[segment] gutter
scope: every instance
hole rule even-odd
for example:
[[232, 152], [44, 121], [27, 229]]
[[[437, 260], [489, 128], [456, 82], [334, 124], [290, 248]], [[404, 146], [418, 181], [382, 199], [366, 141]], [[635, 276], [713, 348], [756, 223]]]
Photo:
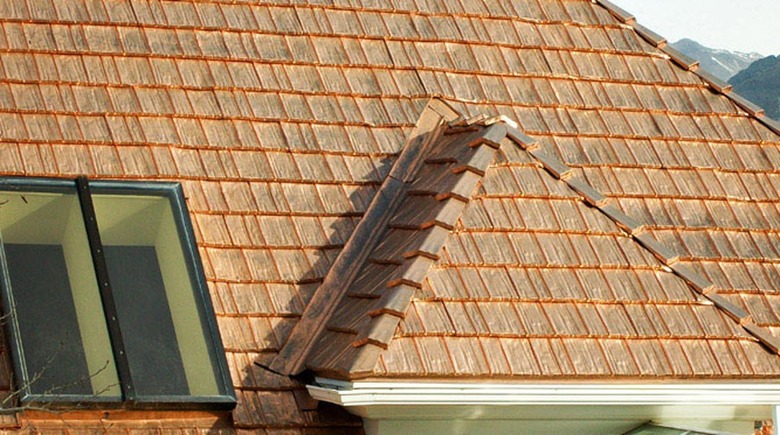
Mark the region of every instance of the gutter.
[[660, 405], [708, 406], [727, 405], [760, 405], [769, 406], [780, 404], [780, 384], [768, 383], [626, 383], [521, 383], [391, 382], [348, 382], [316, 377], [315, 384], [306, 386], [312, 398], [349, 408], [357, 407], [397, 405], [412, 406], [428, 406], [535, 405]]

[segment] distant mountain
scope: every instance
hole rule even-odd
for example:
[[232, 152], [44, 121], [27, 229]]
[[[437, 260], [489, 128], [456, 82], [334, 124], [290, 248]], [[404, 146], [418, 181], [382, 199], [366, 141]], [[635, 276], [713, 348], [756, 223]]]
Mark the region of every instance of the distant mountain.
[[722, 80], [727, 81], [732, 77], [755, 61], [765, 57], [758, 53], [750, 53], [734, 52], [726, 50], [708, 48], [695, 41], [688, 39], [683, 39], [672, 44], [672, 47], [678, 50], [684, 54], [699, 61], [701, 67]]
[[735, 91], [744, 97], [764, 108], [768, 116], [780, 121], [780, 56], [769, 56], [753, 63], [746, 69], [740, 72], [729, 80], [729, 83], [733, 85]]

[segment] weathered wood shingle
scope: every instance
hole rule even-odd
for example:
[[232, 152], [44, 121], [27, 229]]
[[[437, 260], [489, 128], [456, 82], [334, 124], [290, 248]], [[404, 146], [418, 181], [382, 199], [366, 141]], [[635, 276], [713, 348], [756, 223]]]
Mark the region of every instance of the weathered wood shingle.
[[[503, 146], [490, 166], [481, 154], [463, 166], [458, 178], [413, 179], [410, 192], [435, 201], [471, 200], [456, 221], [402, 217], [393, 231], [403, 232], [430, 222], [451, 232], [440, 251], [425, 246], [440, 235], [419, 238], [420, 245], [376, 258], [371, 267], [383, 269], [418, 258], [433, 261], [419, 289], [403, 281], [377, 299], [350, 297], [355, 306], [343, 307], [330, 344], [343, 350], [340, 361], [364, 361], [361, 371], [398, 376], [696, 377], [773, 378], [780, 369], [776, 358], [755, 336], [780, 330], [777, 265], [780, 256], [777, 170], [780, 163], [778, 124], [685, 59], [671, 60], [662, 39], [607, 3], [584, 0], [537, 0], [314, 3], [197, 1], [167, 2], [53, 0], [49, 1], [0, 0], [0, 171], [4, 175], [170, 180], [182, 182], [240, 401], [232, 422], [246, 430], [361, 430], [356, 418], [326, 406], [317, 412], [293, 406], [301, 384], [264, 369], [289, 342], [298, 323], [386, 179], [431, 96], [441, 97], [466, 117], [503, 115], [520, 125], [519, 142], [536, 141], [537, 151]], [[720, 299], [698, 295], [662, 261], [690, 267]], [[207, 429], [214, 421], [170, 418], [164, 426]], [[738, 310], [753, 319], [754, 335], [725, 315]], [[387, 321], [399, 317], [409, 301], [409, 308], [389, 344]], [[97, 418], [77, 420], [87, 428], [100, 427]], [[692, 353], [717, 357], [689, 363]], [[468, 190], [476, 177], [482, 180], [476, 195]], [[609, 206], [610, 217], [590, 206]], [[127, 422], [131, 429], [154, 423]], [[432, 159], [425, 165], [453, 165]]]

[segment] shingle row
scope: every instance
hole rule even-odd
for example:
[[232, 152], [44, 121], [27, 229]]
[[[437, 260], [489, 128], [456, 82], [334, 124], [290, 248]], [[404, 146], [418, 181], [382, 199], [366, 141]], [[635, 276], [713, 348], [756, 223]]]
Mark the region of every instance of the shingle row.
[[570, 379], [576, 376], [638, 378], [711, 378], [715, 376], [776, 376], [780, 371], [776, 356], [751, 340], [648, 339], [643, 340], [561, 338], [433, 337], [397, 337], [381, 357], [377, 372], [396, 377], [449, 376], [544, 379]]

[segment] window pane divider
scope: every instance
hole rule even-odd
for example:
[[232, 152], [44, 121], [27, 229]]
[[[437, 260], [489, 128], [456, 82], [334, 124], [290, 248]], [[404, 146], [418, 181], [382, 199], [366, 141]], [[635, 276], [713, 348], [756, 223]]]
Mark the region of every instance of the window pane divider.
[[126, 352], [117, 314], [116, 302], [111, 288], [109, 276], [98, 227], [88, 179], [80, 176], [76, 181], [78, 196], [86, 228], [87, 236], [104, 311], [120, 385], [124, 402], [134, 402], [136, 398], [135, 390], [133, 386], [129, 362]]

